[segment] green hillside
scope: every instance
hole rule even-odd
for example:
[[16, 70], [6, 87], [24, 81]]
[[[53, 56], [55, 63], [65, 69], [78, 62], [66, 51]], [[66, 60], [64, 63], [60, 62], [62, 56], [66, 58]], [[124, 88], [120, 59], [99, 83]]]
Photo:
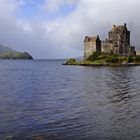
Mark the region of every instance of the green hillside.
[[33, 59], [33, 58], [29, 53], [25, 52], [18, 52], [8, 47], [6, 47], [2, 45], [0, 45], [0, 59]]

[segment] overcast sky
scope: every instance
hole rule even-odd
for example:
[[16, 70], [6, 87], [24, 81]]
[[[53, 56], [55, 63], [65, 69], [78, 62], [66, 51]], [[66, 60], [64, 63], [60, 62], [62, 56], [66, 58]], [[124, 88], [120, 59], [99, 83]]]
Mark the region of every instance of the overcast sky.
[[26, 51], [30, 53], [34, 58], [66, 58], [78, 56], [83, 56], [83, 42], [84, 36], [88, 35], [91, 36], [100, 35], [101, 39], [105, 39], [107, 37], [107, 33], [110, 29], [113, 24], [122, 24], [127, 23], [128, 28], [131, 30], [131, 44], [136, 46], [138, 50], [140, 47], [140, 29], [139, 31], [140, 21], [139, 15], [140, 11], [140, 0], [0, 0], [0, 43], [4, 45], [9, 46], [14, 49], [20, 51]]

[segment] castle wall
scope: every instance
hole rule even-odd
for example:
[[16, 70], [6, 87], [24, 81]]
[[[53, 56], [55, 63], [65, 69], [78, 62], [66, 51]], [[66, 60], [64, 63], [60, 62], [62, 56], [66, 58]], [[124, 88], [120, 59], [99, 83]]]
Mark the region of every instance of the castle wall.
[[113, 51], [113, 47], [114, 49], [113, 45], [114, 44], [107, 41], [102, 41], [101, 44], [101, 52], [107, 54], [111, 54]]
[[124, 46], [130, 46], [130, 31], [127, 30], [126, 25], [124, 26], [116, 26], [114, 25], [110, 32], [108, 34], [109, 40], [111, 40], [113, 42], [118, 42], [123, 43]]
[[123, 54], [124, 56], [128, 56], [131, 55], [131, 47], [129, 46], [124, 46], [123, 50]]
[[130, 50], [131, 56], [135, 56], [136, 55], [136, 51], [134, 46], [130, 46], [131, 49]]
[[96, 42], [84, 42], [84, 60], [87, 60], [90, 55], [92, 55], [93, 52], [96, 52]]
[[101, 42], [99, 38], [100, 37], [97, 37], [96, 44], [96, 52], [101, 53]]
[[117, 40], [118, 38], [115, 32], [110, 31], [108, 34], [109, 40], [113, 41], [113, 42]]

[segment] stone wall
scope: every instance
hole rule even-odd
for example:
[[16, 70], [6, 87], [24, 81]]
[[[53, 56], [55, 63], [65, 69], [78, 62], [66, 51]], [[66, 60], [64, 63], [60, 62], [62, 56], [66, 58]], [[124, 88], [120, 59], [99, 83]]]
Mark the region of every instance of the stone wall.
[[96, 42], [84, 42], [84, 60], [87, 60], [90, 55], [92, 55], [92, 53], [96, 51]]
[[113, 51], [113, 47], [114, 49], [113, 44], [114, 43], [110, 43], [109, 41], [102, 41], [101, 44], [101, 52], [105, 54], [111, 54]]
[[117, 26], [113, 25], [113, 27], [112, 27], [110, 32], [109, 30], [108, 36], [110, 41], [114, 42], [112, 43], [117, 42], [121, 42], [125, 45], [123, 46], [130, 46], [130, 30], [129, 32], [126, 26], [126, 24], [123, 25]]
[[99, 52], [100, 54], [101, 50], [101, 42], [99, 36], [95, 37], [90, 37], [86, 36], [84, 42], [84, 60], [87, 60], [89, 57], [90, 56], [94, 53], [92, 52]]

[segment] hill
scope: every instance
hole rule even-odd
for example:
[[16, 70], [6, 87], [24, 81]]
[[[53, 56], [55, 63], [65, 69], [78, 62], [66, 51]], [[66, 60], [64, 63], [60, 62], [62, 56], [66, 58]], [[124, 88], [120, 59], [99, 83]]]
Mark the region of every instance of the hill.
[[8, 47], [6, 47], [0, 44], [0, 59], [33, 59], [33, 58], [29, 53], [25, 52], [19, 52], [12, 49]]
[[0, 44], [0, 52], [16, 52], [16, 51], [8, 47], [4, 46]]

